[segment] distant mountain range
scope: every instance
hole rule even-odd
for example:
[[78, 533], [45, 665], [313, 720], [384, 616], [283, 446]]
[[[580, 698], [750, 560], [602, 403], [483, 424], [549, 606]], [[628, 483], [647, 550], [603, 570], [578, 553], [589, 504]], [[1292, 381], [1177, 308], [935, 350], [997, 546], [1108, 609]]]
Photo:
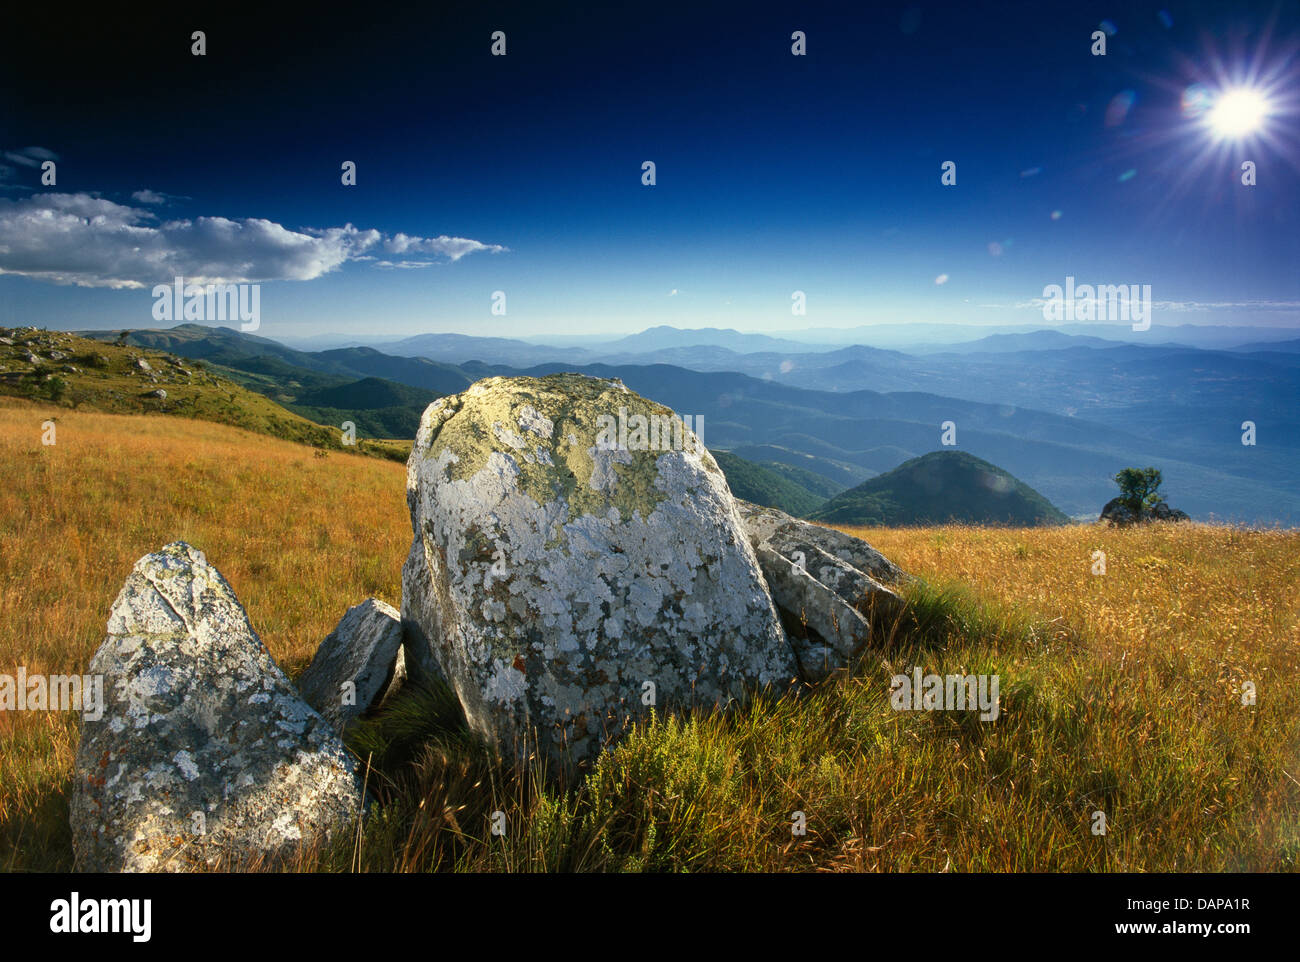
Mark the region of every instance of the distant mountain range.
[[[228, 329], [183, 325], [166, 331], [131, 331], [128, 341], [208, 361], [218, 372], [314, 420], [332, 424], [351, 419], [365, 436], [411, 437], [426, 403], [486, 375], [575, 371], [622, 379], [629, 387], [684, 414], [704, 415], [706, 444], [773, 472], [816, 498], [829, 498], [936, 448], [943, 423], [954, 423], [958, 449], [993, 463], [1029, 485], [1073, 517], [1093, 518], [1115, 491], [1111, 478], [1121, 467], [1153, 464], [1161, 467], [1170, 496], [1195, 518], [1300, 524], [1300, 484], [1294, 475], [1300, 447], [1294, 408], [1300, 393], [1300, 355], [1284, 341], [1247, 341], [1243, 351], [1116, 343], [1054, 330], [993, 335], [968, 346], [971, 350], [920, 355], [859, 345], [813, 352], [773, 351], [771, 338], [737, 342], [734, 331], [699, 334], [762, 350], [743, 354], [724, 346], [680, 344], [696, 333], [654, 328], [629, 345], [652, 349], [593, 362], [593, 347], [554, 347], [501, 338], [431, 335], [396, 342], [383, 351], [363, 346], [308, 352]], [[445, 348], [449, 354], [434, 358], [392, 354], [400, 345]], [[513, 364], [481, 357], [514, 357], [519, 350], [541, 363]], [[1257, 445], [1242, 445], [1243, 422], [1256, 424]], [[421, 390], [407, 393], [373, 383], [376, 378]]]

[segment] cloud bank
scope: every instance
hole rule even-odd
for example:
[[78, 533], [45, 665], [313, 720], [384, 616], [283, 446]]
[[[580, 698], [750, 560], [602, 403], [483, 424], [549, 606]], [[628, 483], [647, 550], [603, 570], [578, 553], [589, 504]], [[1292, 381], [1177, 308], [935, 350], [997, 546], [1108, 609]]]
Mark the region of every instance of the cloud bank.
[[[399, 233], [387, 236], [375, 229], [359, 229], [350, 224], [341, 227], [289, 229], [268, 219], [209, 217], [161, 221], [152, 210], [128, 206], [85, 193], [41, 193], [14, 200], [0, 199], [0, 274], [15, 274], [64, 285], [121, 289], [150, 287], [182, 276], [194, 283], [235, 283], [315, 279], [352, 260], [375, 260], [369, 252], [424, 255], [418, 261], [403, 258], [396, 263], [404, 267], [429, 266], [440, 262], [429, 255], [453, 262], [471, 253], [507, 251], [503, 246], [448, 235], [426, 238]], [[154, 192], [140, 191], [135, 200], [150, 203]]]

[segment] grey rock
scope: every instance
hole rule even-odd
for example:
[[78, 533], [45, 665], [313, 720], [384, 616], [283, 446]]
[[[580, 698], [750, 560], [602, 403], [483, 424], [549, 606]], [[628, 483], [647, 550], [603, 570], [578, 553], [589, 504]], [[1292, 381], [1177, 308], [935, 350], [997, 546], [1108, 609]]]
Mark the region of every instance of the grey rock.
[[138, 561], [113, 606], [106, 639], [90, 662], [90, 675], [103, 677], [103, 713], [98, 719], [84, 715], [71, 794], [71, 828], [77, 869], [91, 871], [183, 871], [215, 864], [235, 865], [257, 856], [272, 861], [291, 855], [299, 845], [326, 837], [360, 813], [362, 790], [355, 763], [328, 722], [303, 701], [260, 641], [230, 586], [196, 549], [178, 541]]
[[[459, 698], [469, 724], [496, 748], [520, 760], [537, 747], [554, 770], [567, 770], [593, 756], [649, 708], [650, 682], [658, 711], [739, 703], [763, 686], [787, 687], [797, 676], [797, 666], [725, 481], [715, 462], [689, 429], [672, 438], [672, 412], [609, 380], [566, 374], [539, 378], [489, 378], [426, 408], [408, 464], [407, 491], [415, 537], [403, 574], [403, 613], [411, 646], [427, 646], [407, 660], [413, 676], [436, 664]], [[622, 413], [627, 425], [645, 417], [647, 445], [618, 440], [609, 429]], [[658, 443], [647, 441], [651, 424]]]
[[160, 399], [166, 399], [168, 395], [164, 389], [158, 389], [148, 393], [148, 397]]
[[441, 644], [442, 630], [441, 619], [442, 605], [433, 603], [433, 581], [425, 572], [424, 552], [420, 541], [413, 543], [403, 568], [403, 587], [402, 608], [407, 614], [402, 617], [403, 635], [402, 657], [407, 677], [413, 681], [429, 687], [451, 686], [437, 659], [437, 652]]
[[13, 346], [14, 342], [11, 338], [7, 337], [0, 337], [0, 345], [9, 346]]
[[402, 650], [403, 630], [399, 611], [377, 599], [368, 599], [350, 609], [318, 649], [311, 663], [298, 680], [299, 689], [307, 702], [341, 731], [371, 708], [381, 704], [388, 692], [399, 686], [405, 674]]
[[137, 358], [135, 361], [135, 367], [142, 372], [148, 373], [152, 371], [152, 368], [148, 361], [142, 358]]
[[905, 581], [906, 575], [867, 543], [833, 530], [796, 519], [777, 510], [739, 501], [740, 511], [770, 591], [798, 657], [803, 678], [810, 683], [821, 681], [834, 671], [850, 667], [902, 609], [902, 600], [894, 591], [879, 582], [868, 570], [885, 574], [891, 582]]
[[747, 533], [754, 544], [769, 543], [782, 550], [781, 546], [796, 541], [813, 544], [826, 553], [858, 569], [877, 581], [890, 583], [908, 579], [907, 575], [868, 543], [833, 529], [798, 519], [778, 510], [737, 499], [737, 506]]

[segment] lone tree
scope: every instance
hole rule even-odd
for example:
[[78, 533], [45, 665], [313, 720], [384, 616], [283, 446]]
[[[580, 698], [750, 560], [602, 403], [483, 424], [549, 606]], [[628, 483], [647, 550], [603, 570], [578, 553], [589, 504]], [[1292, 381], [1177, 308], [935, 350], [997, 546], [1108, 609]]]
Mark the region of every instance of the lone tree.
[[1126, 468], [1113, 477], [1120, 488], [1122, 501], [1135, 514], [1140, 514], [1144, 509], [1148, 510], [1164, 500], [1164, 496], [1157, 492], [1162, 481], [1161, 472], [1152, 466], [1144, 469]]

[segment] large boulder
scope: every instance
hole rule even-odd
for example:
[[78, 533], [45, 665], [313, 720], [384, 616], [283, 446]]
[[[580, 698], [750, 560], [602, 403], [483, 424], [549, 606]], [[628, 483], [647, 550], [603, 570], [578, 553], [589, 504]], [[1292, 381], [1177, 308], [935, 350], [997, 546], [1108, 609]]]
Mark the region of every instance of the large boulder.
[[837, 670], [851, 667], [866, 647], [896, 618], [903, 604], [899, 596], [877, 578], [897, 583], [907, 576], [868, 543], [829, 528], [796, 519], [778, 510], [738, 500], [738, 507], [775, 604], [781, 614], [805, 681], [818, 682]]
[[373, 597], [349, 609], [336, 627], [321, 644], [309, 666], [298, 679], [298, 687], [305, 700], [328, 720], [341, 732], [369, 709], [382, 703], [388, 692], [400, 686], [405, 674], [402, 652], [403, 630], [399, 610]]
[[77, 868], [90, 871], [182, 871], [215, 864], [232, 865], [259, 858], [273, 862], [332, 832], [359, 813], [363, 792], [353, 761], [328, 722], [303, 701], [260, 641], [229, 584], [198, 550], [178, 541], [138, 561], [111, 609], [107, 637], [92, 660], [89, 672], [103, 677], [104, 704], [101, 718], [83, 717], [72, 790], [71, 824]]
[[535, 748], [560, 771], [591, 758], [632, 719], [649, 712], [743, 701], [757, 688], [789, 685], [798, 669], [726, 483], [712, 456], [672, 412], [631, 392], [619, 382], [563, 373], [542, 378], [488, 378], [431, 405], [424, 413], [408, 466], [407, 491], [415, 538], [403, 575], [403, 620], [409, 622], [407, 666], [413, 676], [434, 670], [443, 673], [461, 701], [470, 725], [500, 750], [521, 759]]

